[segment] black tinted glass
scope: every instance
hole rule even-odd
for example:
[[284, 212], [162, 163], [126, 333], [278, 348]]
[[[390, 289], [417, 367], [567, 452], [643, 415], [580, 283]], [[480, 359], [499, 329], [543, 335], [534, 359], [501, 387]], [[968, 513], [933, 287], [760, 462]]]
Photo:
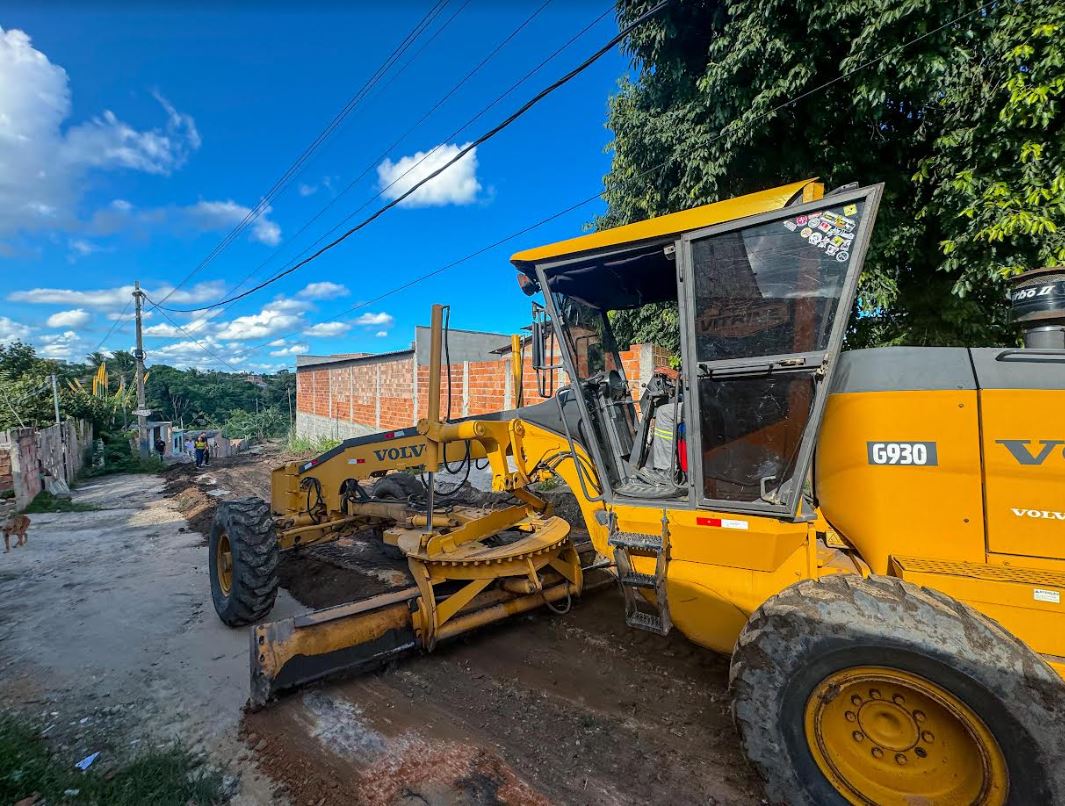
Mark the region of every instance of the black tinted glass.
[[704, 496], [708, 499], [749, 502], [760, 500], [763, 489], [770, 495], [792, 477], [804, 431], [814, 400], [813, 376], [805, 374], [764, 376], [718, 380], [704, 378], [699, 381]]
[[826, 207], [822, 210], [696, 240], [692, 244], [693, 277], [695, 284], [695, 327], [697, 360], [701, 362], [815, 351], [826, 348], [838, 302], [841, 296], [864, 203], [860, 201]]

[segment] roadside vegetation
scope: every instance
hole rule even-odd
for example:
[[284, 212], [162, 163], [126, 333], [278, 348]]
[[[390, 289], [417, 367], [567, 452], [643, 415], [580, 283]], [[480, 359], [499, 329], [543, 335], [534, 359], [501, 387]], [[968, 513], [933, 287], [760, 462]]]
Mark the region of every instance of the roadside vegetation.
[[138, 806], [149, 803], [161, 806], [220, 803], [225, 800], [221, 774], [206, 768], [193, 754], [180, 747], [146, 753], [120, 767], [107, 770], [91, 768], [83, 772], [68, 759], [57, 757], [30, 724], [10, 716], [0, 715], [0, 803], [11, 804], [23, 802], [45, 804], [72, 802], [113, 806]]
[[22, 512], [25, 514], [93, 511], [99, 509], [96, 505], [84, 502], [76, 502], [70, 498], [53, 496], [49, 491], [41, 491]]
[[[607, 212], [595, 222], [600, 227], [619, 225], [778, 185], [787, 178], [820, 177], [827, 191], [850, 182], [887, 183], [847, 338], [849, 346], [1013, 344], [1017, 338], [1003, 300], [1008, 279], [1027, 269], [1065, 264], [1065, 166], [1061, 148], [1065, 103], [1065, 4], [1023, 2], [972, 4], [918, 2], [823, 3], [799, 0], [791, 3], [675, 3], [634, 31], [625, 43], [635, 67], [610, 101], [612, 168], [605, 178]], [[613, 328], [621, 342], [652, 342], [679, 350], [676, 304], [618, 312]], [[652, 0], [619, 0], [619, 25], [628, 24], [655, 4]]]
[[294, 429], [289, 432], [284, 448], [286, 452], [293, 454], [320, 454], [330, 450], [340, 444], [343, 440], [327, 437], [310, 437], [297, 435]]

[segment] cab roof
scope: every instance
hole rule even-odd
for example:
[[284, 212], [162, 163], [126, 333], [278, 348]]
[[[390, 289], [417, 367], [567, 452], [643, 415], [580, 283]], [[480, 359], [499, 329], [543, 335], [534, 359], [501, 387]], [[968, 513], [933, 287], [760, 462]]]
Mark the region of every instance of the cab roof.
[[812, 178], [785, 185], [633, 223], [596, 232], [519, 252], [512, 256], [511, 261], [515, 266], [531, 276], [534, 264], [580, 254], [586, 252], [674, 235], [708, 226], [783, 208], [798, 197], [809, 202], [820, 197], [823, 188]]

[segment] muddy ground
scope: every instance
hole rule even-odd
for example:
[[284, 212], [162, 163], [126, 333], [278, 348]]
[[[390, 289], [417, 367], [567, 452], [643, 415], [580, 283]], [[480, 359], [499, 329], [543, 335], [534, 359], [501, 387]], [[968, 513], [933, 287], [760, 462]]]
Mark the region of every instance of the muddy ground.
[[[244, 717], [243, 736], [258, 751], [263, 766], [295, 803], [640, 803], [644, 802], [758, 804], [761, 789], [742, 755], [727, 707], [727, 659], [693, 646], [676, 632], [665, 638], [625, 627], [621, 597], [610, 587], [587, 597], [562, 618], [541, 612], [470, 635], [429, 655], [398, 663], [386, 671], [353, 680], [329, 683], [283, 698], [269, 709]], [[401, 564], [391, 566], [372, 545], [355, 538], [284, 560], [281, 586], [304, 606], [323, 607], [406, 584]], [[264, 494], [276, 456], [244, 457], [211, 466], [207, 481], [188, 466], [170, 471], [167, 489], [189, 508], [197, 525], [212, 513], [219, 497], [204, 494], [220, 487], [235, 495]]]
[[[204, 471], [179, 465], [156, 477], [118, 477], [88, 484], [75, 497], [105, 507], [101, 511], [35, 516], [28, 548], [0, 556], [0, 597], [26, 610], [0, 609], [0, 697], [50, 724], [57, 741], [72, 758], [105, 747], [102, 763], [147, 743], [182, 738], [228, 770], [238, 803], [352, 804], [625, 803], [759, 803], [762, 792], [744, 759], [727, 710], [727, 659], [694, 647], [677, 634], [664, 638], [626, 628], [620, 598], [612, 587], [588, 596], [563, 617], [541, 612], [486, 629], [372, 675], [318, 685], [284, 697], [263, 712], [241, 714], [247, 691], [247, 632], [223, 628], [211, 610], [204, 539], [220, 499], [268, 492], [269, 470], [278, 457], [268, 454], [217, 461]], [[356, 537], [285, 560], [275, 619], [405, 584], [401, 564], [390, 566], [375, 547]]]

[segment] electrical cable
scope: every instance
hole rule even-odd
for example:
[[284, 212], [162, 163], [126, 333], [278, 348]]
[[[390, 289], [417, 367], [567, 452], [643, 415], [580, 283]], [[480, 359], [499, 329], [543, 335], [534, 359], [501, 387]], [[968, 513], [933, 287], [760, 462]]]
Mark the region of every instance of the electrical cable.
[[502, 121], [461, 148], [453, 157], [335, 239], [320, 248], [316, 252], [254, 286], [246, 291], [210, 305], [187, 309], [169, 309], [184, 313], [197, 312], [223, 306], [254, 294], [312, 262], [401, 203], [464, 157], [473, 150], [491, 139], [510, 126], [551, 93], [560, 88], [591, 66], [636, 28], [666, 7], [673, 0], [663, 0], [620, 31], [605, 44], [574, 68], [536, 94]]
[[[604, 189], [592, 195], [574, 203], [565, 208], [462, 257], [389, 290], [368, 301], [361, 302], [322, 321], [327, 321], [369, 306], [441, 274], [597, 200], [605, 193]], [[902, 50], [942, 30], [994, 5], [995, 0], [991, 0], [978, 8], [957, 17], [923, 34], [886, 51], [854, 68], [778, 105], [760, 113], [747, 124], [752, 124], [836, 83], [883, 60], [896, 51]], [[635, 174], [632, 178], [637, 179], [661, 169], [674, 160], [670, 157]], [[711, 143], [726, 135], [726, 126], [707, 141]], [[252, 353], [267, 346], [269, 341], [251, 348]]]
[[[424, 114], [421, 118], [398, 137], [360, 172], [347, 186], [331, 199], [289, 239], [294, 242], [350, 191], [397, 146], [413, 132], [506, 46], [511, 40], [534, 20], [553, 0], [547, 0], [522, 22]], [[299, 253], [295, 259], [303, 257], [332, 232], [368, 205], [383, 192], [405, 177], [441, 146], [437, 145], [392, 182]], [[532, 71], [531, 71], [461, 127], [441, 142], [448, 142], [506, 96], [586, 31], [589, 25]], [[277, 249], [224, 295], [229, 296], [242, 287], [278, 256], [281, 249]], [[418, 54], [463, 11], [472, 0], [468, 0], [422, 47]], [[418, 55], [417, 52], [406, 65], [393, 75], [383, 87], [382, 91], [389, 86]], [[599, 21], [610, 9], [594, 21]]]
[[420, 36], [447, 4], [450, 0], [439, 0], [421, 19], [394, 50], [310, 144], [304, 150], [260, 200], [205, 258], [160, 300], [160, 304], [164, 302], [182, 286], [203, 269], [265, 211], [271, 200], [297, 176], [313, 154], [336, 130], [403, 54]]
[[[156, 310], [192, 343], [196, 346], [203, 352], [227, 367], [235, 373], [240, 373], [242, 372], [216, 353], [209, 349], [186, 330], [168, 314], [166, 309], [156, 305]], [[143, 294], [146, 300], [151, 301], [147, 294]]]
[[107, 333], [100, 342], [90, 353], [94, 353], [100, 350], [116, 329], [119, 324], [123, 319], [132, 304], [132, 296], [113, 323]]

